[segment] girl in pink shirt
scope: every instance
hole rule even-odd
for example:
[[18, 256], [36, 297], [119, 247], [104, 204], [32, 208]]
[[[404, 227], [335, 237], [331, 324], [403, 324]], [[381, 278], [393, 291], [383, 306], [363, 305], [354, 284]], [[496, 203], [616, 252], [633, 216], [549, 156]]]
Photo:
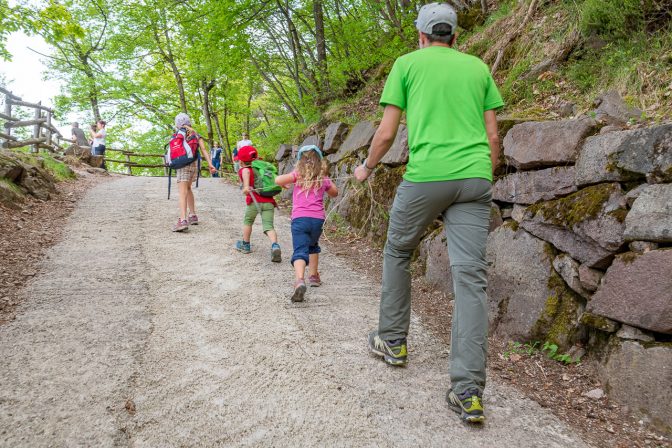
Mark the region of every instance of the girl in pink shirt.
[[306, 284], [304, 280], [306, 265], [309, 269], [309, 285], [316, 287], [321, 285], [318, 267], [320, 249], [319, 242], [325, 218], [325, 213], [323, 199], [325, 193], [331, 197], [338, 196], [338, 190], [328, 177], [323, 174], [321, 149], [314, 145], [309, 145], [301, 148], [297, 154], [297, 162], [294, 170], [290, 173], [276, 177], [275, 181], [277, 185], [287, 188], [294, 183], [291, 229], [294, 252], [291, 261], [295, 270], [295, 278], [294, 292], [291, 299], [294, 303], [303, 301], [306, 290]]

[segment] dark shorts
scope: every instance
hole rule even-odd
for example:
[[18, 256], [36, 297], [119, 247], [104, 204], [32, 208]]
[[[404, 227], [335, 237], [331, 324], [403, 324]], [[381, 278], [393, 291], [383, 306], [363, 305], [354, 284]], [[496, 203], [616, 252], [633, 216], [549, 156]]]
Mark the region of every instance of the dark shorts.
[[291, 220], [291, 228], [293, 247], [294, 251], [291, 260], [292, 265], [297, 260], [303, 260], [308, 264], [310, 254], [319, 254], [321, 249], [318, 243], [323, 229], [324, 219], [302, 217]]

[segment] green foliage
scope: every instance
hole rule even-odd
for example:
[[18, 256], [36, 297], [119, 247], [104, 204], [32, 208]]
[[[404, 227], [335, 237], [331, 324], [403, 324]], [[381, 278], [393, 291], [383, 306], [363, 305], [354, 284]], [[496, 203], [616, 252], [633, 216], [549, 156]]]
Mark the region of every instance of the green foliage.
[[580, 357], [573, 358], [567, 353], [559, 353], [559, 349], [556, 344], [546, 341], [543, 345], [538, 341], [525, 343], [509, 341], [507, 349], [503, 354], [505, 359], [510, 359], [511, 355], [524, 355], [528, 357], [532, 357], [540, 353], [545, 354], [549, 359], [560, 362], [564, 364], [577, 364], [581, 361]]
[[568, 353], [562, 354], [558, 352], [558, 347], [556, 344], [550, 343], [548, 341], [543, 344], [541, 351], [546, 353], [546, 356], [550, 359], [560, 362], [564, 364], [576, 364], [580, 363], [580, 357], [572, 358]]
[[641, 30], [643, 22], [643, 9], [640, 0], [585, 0], [582, 10], [583, 12], [580, 23], [581, 30], [587, 35], [595, 34], [608, 39], [625, 39]]

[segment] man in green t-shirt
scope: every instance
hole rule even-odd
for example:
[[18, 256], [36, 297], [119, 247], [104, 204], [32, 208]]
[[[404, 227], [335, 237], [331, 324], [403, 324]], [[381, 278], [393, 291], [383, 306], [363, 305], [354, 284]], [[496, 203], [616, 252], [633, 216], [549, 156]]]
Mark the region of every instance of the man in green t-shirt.
[[484, 387], [487, 346], [487, 267], [485, 252], [489, 223], [492, 175], [497, 165], [500, 151], [495, 110], [503, 106], [503, 102], [487, 66], [479, 59], [453, 49], [456, 37], [457, 15], [448, 4], [433, 3], [421, 7], [417, 22], [420, 49], [397, 59], [388, 77], [380, 101], [385, 113], [373, 139], [368, 157], [354, 172], [360, 182], [368, 178], [394, 141], [402, 113], [405, 109], [408, 129], [409, 159], [403, 181], [398, 188], [391, 211], [384, 255], [382, 292], [378, 330], [369, 334], [369, 348], [389, 364], [402, 366], [407, 364], [406, 338], [409, 330], [411, 306], [410, 260], [428, 226], [437, 216], [443, 215], [455, 295], [451, 337], [450, 366], [451, 386], [447, 395], [448, 404], [467, 422], [478, 423], [484, 421], [482, 397]]

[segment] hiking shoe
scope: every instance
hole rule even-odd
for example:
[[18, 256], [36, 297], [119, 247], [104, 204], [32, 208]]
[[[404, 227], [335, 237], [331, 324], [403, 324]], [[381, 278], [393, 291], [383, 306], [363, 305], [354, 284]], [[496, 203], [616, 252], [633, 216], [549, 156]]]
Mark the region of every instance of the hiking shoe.
[[314, 287], [318, 287], [322, 284], [319, 273], [315, 274], [317, 275], [313, 275], [309, 276], [308, 282], [309, 286]]
[[305, 283], [303, 280], [299, 280], [295, 283], [295, 287], [294, 292], [291, 298], [292, 303], [293, 302], [301, 302], [304, 300], [304, 296], [307, 288], [306, 287]]
[[193, 214], [193, 215], [188, 216], [188, 219], [189, 225], [198, 225], [199, 223], [199, 221], [197, 215]]
[[248, 254], [251, 252], [251, 246], [250, 242], [246, 242], [241, 240], [238, 240], [235, 245], [235, 249], [241, 252], [241, 253]]
[[172, 231], [175, 232], [182, 232], [188, 229], [189, 225], [188, 221], [178, 218], [178, 220], [176, 224], [172, 227]]
[[274, 262], [278, 263], [282, 261], [281, 254], [281, 249], [279, 244], [274, 242], [271, 246], [271, 261]]
[[476, 388], [472, 388], [461, 394], [456, 394], [450, 388], [447, 393], [446, 399], [451, 409], [460, 415], [460, 418], [464, 421], [470, 423], [483, 423], [485, 419], [481, 393]]
[[375, 354], [383, 357], [384, 361], [389, 364], [395, 366], [406, 366], [407, 362], [407, 349], [406, 338], [388, 341], [381, 339], [377, 331], [371, 331], [368, 336], [368, 343], [370, 351]]

